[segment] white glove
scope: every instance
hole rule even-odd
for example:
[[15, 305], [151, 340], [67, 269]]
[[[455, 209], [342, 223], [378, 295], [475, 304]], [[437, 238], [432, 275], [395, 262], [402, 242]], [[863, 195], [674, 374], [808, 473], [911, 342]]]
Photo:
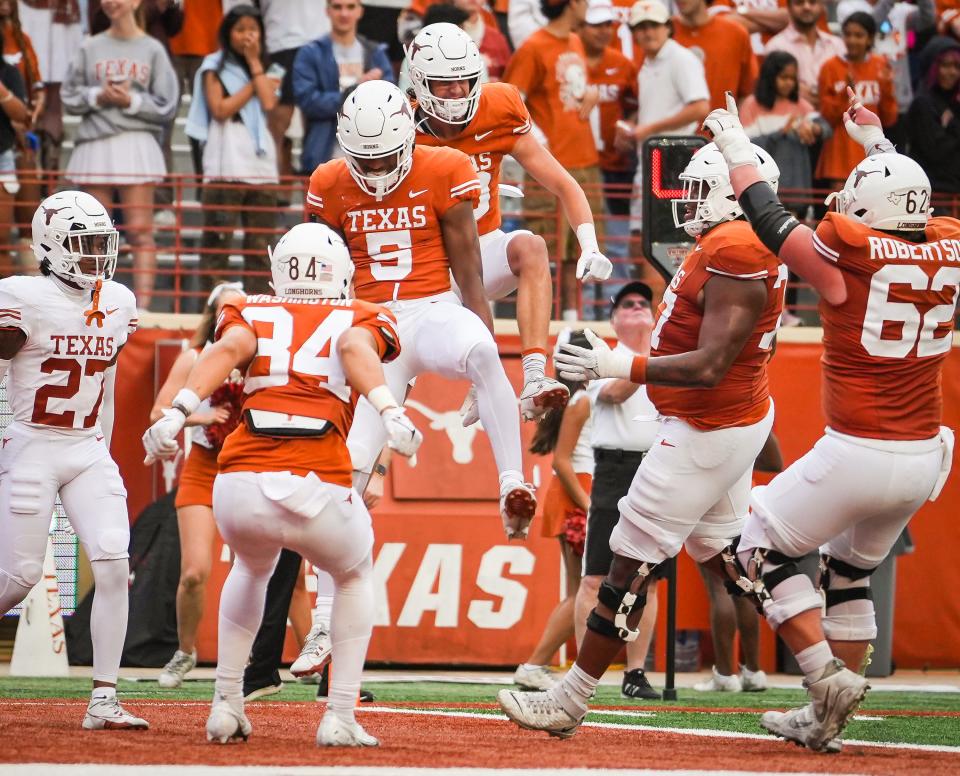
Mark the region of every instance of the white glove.
[[867, 156], [879, 153], [895, 152], [895, 147], [884, 135], [881, 122], [878, 116], [867, 108], [857, 99], [853, 90], [848, 87], [847, 91], [851, 101], [851, 105], [843, 115], [844, 126], [849, 136], [863, 147]]
[[406, 415], [402, 408], [390, 407], [381, 412], [381, 418], [387, 433], [389, 448], [406, 457], [411, 457], [416, 453], [423, 440], [423, 436]]
[[476, 387], [472, 383], [459, 410], [463, 427], [468, 427], [478, 422], [480, 418], [479, 414], [478, 399]]
[[597, 250], [587, 250], [582, 252], [576, 266], [576, 278], [582, 282], [599, 281], [603, 281], [610, 277], [613, 266], [610, 260]]
[[703, 122], [702, 128], [710, 133], [731, 170], [740, 166], [758, 166], [759, 161], [750, 140], [743, 129], [739, 118], [736, 100], [729, 91], [726, 93], [727, 109], [714, 109]]
[[569, 344], [562, 344], [554, 356], [555, 367], [562, 378], [572, 381], [583, 381], [602, 378], [616, 378], [629, 380], [633, 359], [632, 354], [612, 351], [604, 340], [589, 329], [585, 329], [584, 333], [591, 344], [592, 348], [585, 348]]
[[141, 438], [146, 454], [143, 464], [148, 465], [159, 459], [166, 459], [173, 458], [179, 450], [179, 445], [177, 437], [185, 425], [186, 417], [181, 410], [173, 408], [163, 409], [163, 416], [147, 429]]

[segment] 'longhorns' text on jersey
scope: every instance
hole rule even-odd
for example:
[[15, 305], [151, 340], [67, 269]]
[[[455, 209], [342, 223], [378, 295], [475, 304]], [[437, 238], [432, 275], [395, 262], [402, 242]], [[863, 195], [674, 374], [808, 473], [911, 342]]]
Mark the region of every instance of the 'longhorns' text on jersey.
[[451, 147], [461, 151], [470, 157], [481, 185], [480, 198], [474, 210], [479, 235], [483, 235], [499, 228], [501, 224], [499, 197], [498, 191], [503, 157], [511, 152], [518, 138], [530, 132], [531, 126], [530, 116], [517, 88], [511, 84], [497, 82], [482, 85], [476, 114], [457, 136], [450, 138], [439, 138], [422, 129], [416, 134], [419, 145]]
[[69, 291], [61, 288], [52, 278], [44, 276], [13, 276], [0, 280], [0, 328], [21, 329], [26, 336], [25, 344], [12, 360], [7, 379], [7, 390], [15, 421], [29, 425], [92, 434], [97, 431], [104, 386], [104, 372], [115, 364], [120, 349], [138, 326], [138, 318], [135, 297], [129, 289], [114, 281], [102, 282], [98, 308], [104, 316], [89, 323], [85, 312], [92, 309], [92, 294], [88, 291]]
[[467, 156], [453, 149], [415, 147], [411, 171], [396, 189], [381, 200], [362, 190], [351, 176], [345, 159], [336, 159], [320, 165], [311, 176], [307, 202], [308, 211], [345, 235], [356, 270], [353, 282], [356, 296], [365, 301], [380, 303], [401, 299], [418, 299], [448, 291], [451, 287], [449, 262], [444, 245], [440, 219], [452, 207], [462, 201], [477, 203], [480, 193], [480, 183]]
[[356, 300], [287, 299], [264, 295], [248, 296], [245, 301], [224, 306], [217, 328], [217, 339], [232, 326], [243, 326], [257, 335], [257, 352], [246, 369], [243, 411], [260, 410], [329, 421], [333, 428], [321, 437], [291, 438], [254, 434], [244, 422], [227, 438], [218, 458], [220, 471], [289, 471], [302, 476], [312, 471], [329, 483], [351, 487], [352, 466], [345, 442], [359, 395], [347, 385], [336, 349], [339, 336], [352, 327], [361, 327], [373, 333], [382, 361], [390, 361], [401, 352], [394, 315], [384, 308]]
[[664, 356], [697, 350], [703, 316], [698, 296], [711, 276], [719, 275], [749, 282], [763, 280], [767, 287], [767, 303], [744, 347], [718, 385], [712, 388], [692, 388], [652, 385], [648, 386], [648, 394], [662, 415], [681, 418], [696, 428], [703, 430], [749, 425], [760, 421], [769, 411], [769, 391], [767, 365], [782, 312], [787, 280], [787, 269], [757, 238], [746, 221], [738, 220], [720, 224], [709, 230], [689, 253], [664, 294], [651, 340], [651, 356]]
[[951, 347], [953, 325], [960, 286], [960, 220], [942, 217], [932, 218], [926, 226], [926, 243], [914, 243], [885, 232], [874, 230], [838, 213], [828, 213], [817, 229], [812, 243], [819, 253], [841, 269], [848, 295], [844, 305], [819, 304], [824, 333], [823, 378], [823, 403], [828, 425], [836, 431], [855, 436], [892, 440], [928, 439], [938, 434], [942, 411], [941, 366]]

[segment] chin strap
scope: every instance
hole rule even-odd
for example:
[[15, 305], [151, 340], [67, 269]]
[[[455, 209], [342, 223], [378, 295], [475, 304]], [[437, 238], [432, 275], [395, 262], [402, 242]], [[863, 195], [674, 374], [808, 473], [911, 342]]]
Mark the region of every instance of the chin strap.
[[99, 309], [100, 294], [102, 283], [102, 279], [97, 279], [92, 295], [92, 304], [90, 309], [84, 311], [86, 325], [90, 328], [95, 322], [98, 328], [103, 328], [103, 322], [106, 317], [105, 313]]

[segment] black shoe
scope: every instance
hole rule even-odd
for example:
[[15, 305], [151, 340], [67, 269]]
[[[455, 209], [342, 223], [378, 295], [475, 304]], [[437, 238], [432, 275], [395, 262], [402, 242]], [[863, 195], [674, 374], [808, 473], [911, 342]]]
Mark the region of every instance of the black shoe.
[[621, 697], [628, 699], [638, 699], [661, 700], [661, 694], [651, 686], [645, 675], [643, 669], [635, 669], [624, 673], [621, 689]]
[[271, 676], [263, 679], [244, 679], [243, 691], [244, 701], [250, 701], [279, 693], [282, 689], [283, 685], [279, 673], [276, 669]]
[[[328, 699], [329, 683], [329, 662], [323, 668], [317, 690], [316, 701], [325, 703]], [[359, 692], [359, 701], [362, 703], [368, 703], [373, 702], [375, 698], [372, 692], [361, 688]]]

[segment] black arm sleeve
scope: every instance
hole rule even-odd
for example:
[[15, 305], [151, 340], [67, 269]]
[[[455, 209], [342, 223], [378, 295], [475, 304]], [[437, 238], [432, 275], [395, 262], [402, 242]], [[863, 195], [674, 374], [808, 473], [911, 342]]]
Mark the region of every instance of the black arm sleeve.
[[800, 223], [793, 215], [786, 210], [769, 184], [764, 181], [757, 181], [740, 194], [738, 200], [755, 233], [764, 245], [775, 255], [779, 255], [779, 251], [789, 235]]

